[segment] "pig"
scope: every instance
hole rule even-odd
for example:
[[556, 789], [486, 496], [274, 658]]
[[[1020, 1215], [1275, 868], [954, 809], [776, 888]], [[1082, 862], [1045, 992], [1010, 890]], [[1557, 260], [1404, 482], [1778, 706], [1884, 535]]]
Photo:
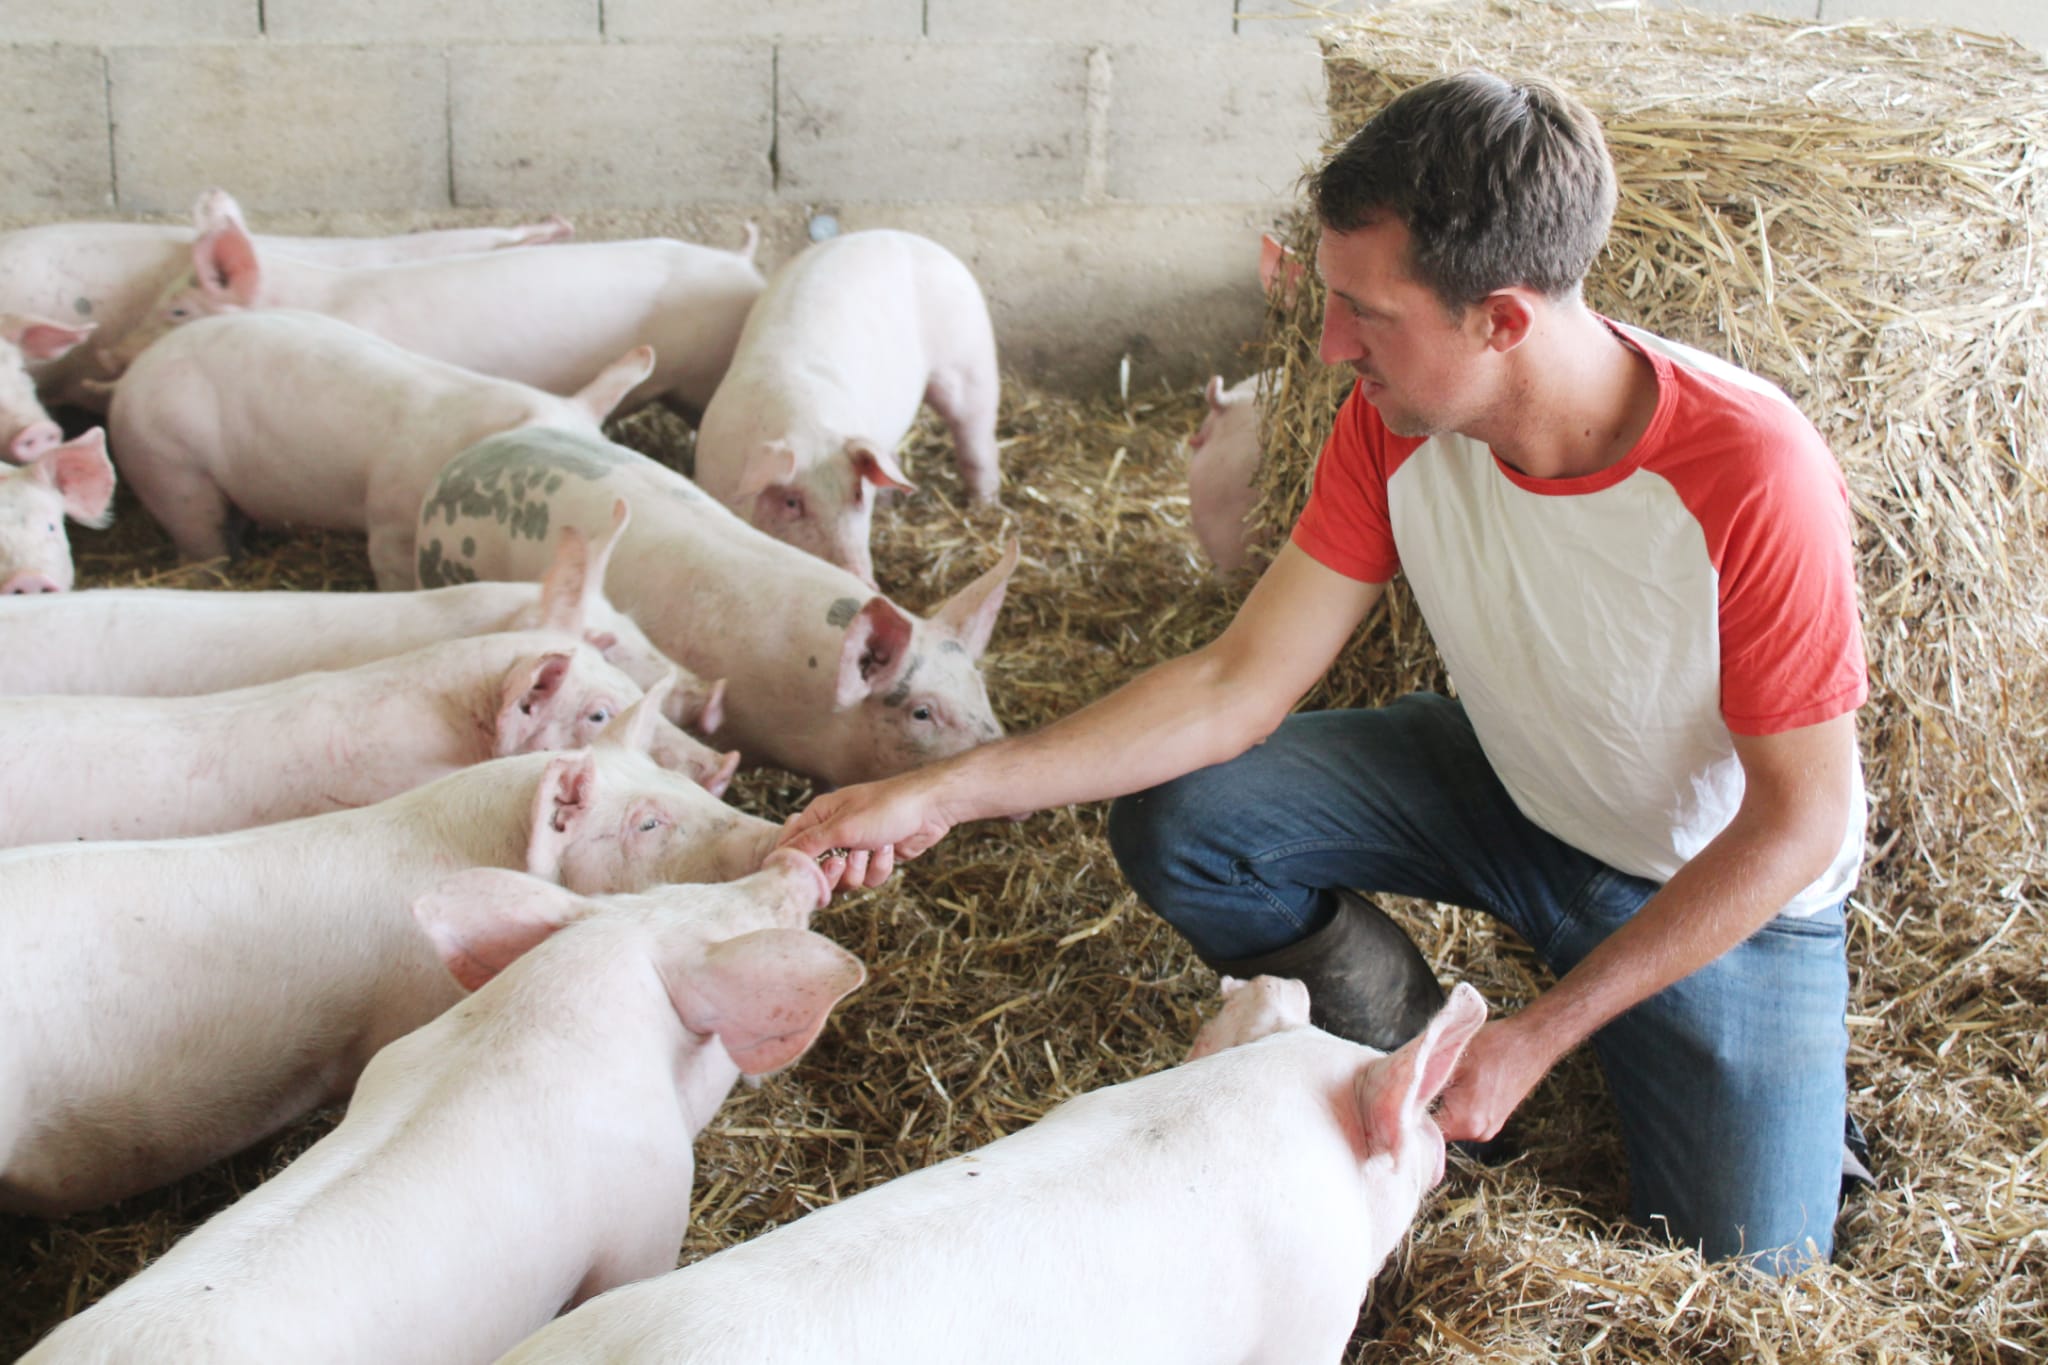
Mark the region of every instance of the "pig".
[[639, 890], [670, 881], [728, 880], [758, 870], [780, 833], [777, 825], [733, 810], [684, 777], [656, 766], [645, 751], [659, 705], [652, 695], [628, 710], [590, 749], [495, 758], [372, 806], [196, 839], [32, 846], [0, 852], [0, 1211], [56, 1216], [123, 1197], [189, 1173], [274, 1132], [315, 1107], [344, 1099], [376, 1050], [455, 1004], [459, 992], [409, 915], [411, 901], [459, 869], [519, 868], [588, 895]]
[[91, 326], [69, 327], [39, 316], [0, 312], [0, 461], [26, 463], [62, 442], [62, 430], [43, 407], [28, 367], [31, 362], [55, 359], [71, 352], [91, 336]]
[[147, 350], [121, 378], [109, 413], [110, 433], [125, 476], [188, 562], [227, 555], [231, 511], [263, 524], [299, 524], [369, 532], [369, 559], [381, 587], [410, 586], [413, 576], [412, 530], [422, 496], [444, 463], [485, 436], [519, 426], [555, 425], [595, 432], [620, 398], [654, 370], [654, 354], [643, 345], [612, 361], [569, 399], [414, 354], [347, 323], [313, 313], [283, 309], [207, 317], [175, 330]]
[[1211, 376], [1206, 391], [1208, 410], [1199, 429], [1188, 439], [1189, 455], [1187, 470], [1191, 524], [1197, 539], [1220, 577], [1231, 578], [1248, 564], [1255, 542], [1248, 518], [1257, 499], [1254, 483], [1261, 459], [1259, 390], [1262, 385], [1270, 389], [1277, 376], [1268, 371], [1225, 389], [1221, 376]]
[[377, 1362], [381, 1365], [483, 1365], [571, 1303], [673, 1266], [688, 1222], [695, 1140], [740, 1074], [758, 1075], [789, 1065], [810, 1046], [831, 1008], [865, 977], [859, 959], [802, 926], [828, 892], [816, 866], [786, 851], [745, 881], [590, 902], [508, 872], [463, 874], [419, 900], [415, 911], [454, 977], [476, 994], [375, 1055], [340, 1125], [281, 1172], [201, 1227], [105, 1300], [58, 1328], [25, 1362]]
[[[0, 696], [39, 693], [176, 696], [225, 691], [312, 672], [345, 669], [457, 637], [582, 622], [583, 639], [645, 690], [680, 668], [652, 645], [634, 622], [609, 604], [603, 586], [612, 551], [630, 516], [626, 502], [618, 500], [611, 527], [592, 544], [573, 526], [562, 531], [541, 583], [478, 582], [429, 591], [392, 594], [284, 591], [238, 592], [104, 588], [52, 598], [0, 599]], [[722, 721], [724, 681], [706, 683], [685, 671], [665, 701], [668, 718], [708, 736]]]
[[878, 490], [913, 488], [893, 454], [925, 401], [948, 423], [962, 480], [975, 502], [993, 503], [1000, 479], [995, 431], [999, 391], [995, 341], [983, 294], [967, 268], [945, 248], [909, 232], [874, 230], [834, 237], [812, 245], [777, 271], [748, 317], [730, 370], [706, 409], [695, 449], [697, 483], [760, 530], [839, 566], [874, 587], [869, 528]]
[[[309, 674], [228, 692], [181, 698], [26, 696], [6, 702], [7, 727], [0, 735], [0, 847], [74, 840], [163, 839], [217, 833], [376, 803], [473, 763], [507, 755], [587, 746], [643, 693], [572, 632], [530, 630], [457, 639], [339, 672]], [[739, 754], [720, 755], [657, 715], [649, 750], [656, 762], [721, 795], [738, 765]]]
[[751, 258], [758, 237], [751, 227], [739, 252], [664, 239], [521, 248], [386, 266], [340, 269], [296, 260], [262, 249], [238, 222], [227, 220], [202, 233], [193, 244], [194, 269], [174, 278], [144, 318], [118, 341], [103, 336], [94, 344], [108, 374], [118, 377], [159, 335], [200, 317], [258, 308], [293, 308], [322, 313], [356, 325], [412, 352], [559, 394], [574, 393], [605, 365], [634, 346], [651, 345], [658, 359], [655, 371], [622, 400], [621, 412], [660, 398], [687, 415], [700, 413], [727, 369], [747, 313], [764, 283]]
[[1462, 982], [1422, 1035], [1389, 1056], [1309, 1026], [1305, 989], [1234, 993], [1197, 1057], [1178, 1067], [1074, 1098], [1031, 1126], [976, 1151], [881, 1185], [680, 1270], [606, 1294], [541, 1330], [504, 1358], [506, 1365], [748, 1362], [752, 1365], [938, 1365], [942, 1362], [1171, 1361], [1178, 1365], [1307, 1365], [1341, 1361], [1371, 1280], [1443, 1173], [1444, 1139], [1427, 1111], [1486, 1012], [1477, 991]]
[[591, 524], [618, 497], [634, 503], [634, 521], [615, 554], [612, 590], [660, 647], [700, 674], [729, 680], [721, 742], [737, 746], [745, 757], [838, 785], [883, 777], [1002, 736], [975, 664], [986, 646], [1019, 552], [1013, 542], [998, 563], [943, 604], [928, 621], [912, 615], [838, 568], [758, 532], [675, 471], [630, 450], [585, 433], [535, 427], [490, 438], [451, 460], [419, 509], [419, 572], [422, 585], [530, 574], [541, 547], [533, 537], [550, 526]]
[[75, 439], [46, 449], [25, 466], [0, 466], [0, 598], [67, 592], [74, 582], [74, 570], [65, 523], [67, 518], [98, 529], [110, 523], [116, 474], [106, 452], [104, 432], [96, 426]]
[[[0, 234], [0, 312], [32, 313], [83, 335], [96, 329], [100, 343], [113, 345], [139, 323], [167, 284], [191, 263], [194, 238], [225, 220], [242, 221], [239, 207], [224, 190], [209, 189], [194, 204], [194, 225], [79, 222], [38, 225]], [[502, 228], [432, 230], [379, 238], [258, 236], [262, 249], [335, 268], [367, 267], [498, 248], [563, 240], [572, 232], [569, 224], [557, 216], [542, 222]], [[105, 396], [92, 382], [103, 378], [95, 349], [66, 348], [52, 353], [26, 355], [26, 371], [47, 400], [102, 411]], [[0, 377], [9, 373], [8, 359], [0, 348]]]

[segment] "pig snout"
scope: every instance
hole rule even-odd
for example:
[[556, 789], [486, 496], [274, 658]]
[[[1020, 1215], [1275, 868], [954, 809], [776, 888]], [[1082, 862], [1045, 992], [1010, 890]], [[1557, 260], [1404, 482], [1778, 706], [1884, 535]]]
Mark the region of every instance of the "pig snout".
[[24, 571], [13, 575], [0, 586], [0, 595], [22, 595], [63, 592], [66, 588], [46, 574], [35, 571]]
[[768, 855], [763, 864], [763, 871], [777, 873], [790, 880], [793, 906], [800, 916], [795, 927], [801, 927], [807, 922], [811, 912], [824, 907], [830, 901], [831, 889], [817, 861], [790, 849], [778, 849]]
[[15, 462], [25, 463], [62, 442], [62, 431], [54, 421], [45, 420], [30, 423], [15, 434], [9, 443], [8, 450], [10, 456]]

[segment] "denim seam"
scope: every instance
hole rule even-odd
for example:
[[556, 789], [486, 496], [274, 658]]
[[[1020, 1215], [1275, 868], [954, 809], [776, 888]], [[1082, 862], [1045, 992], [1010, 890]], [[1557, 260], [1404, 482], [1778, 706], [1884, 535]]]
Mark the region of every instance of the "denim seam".
[[1246, 871], [1271, 862], [1305, 853], [1337, 850], [1358, 853], [1400, 857], [1412, 851], [1405, 846], [1354, 839], [1321, 838], [1297, 841], [1273, 847], [1255, 855], [1233, 860], [1230, 866], [1233, 887], [1250, 890], [1277, 911], [1298, 930], [1306, 930], [1307, 924], [1297, 912], [1277, 896], [1265, 878], [1246, 875]]

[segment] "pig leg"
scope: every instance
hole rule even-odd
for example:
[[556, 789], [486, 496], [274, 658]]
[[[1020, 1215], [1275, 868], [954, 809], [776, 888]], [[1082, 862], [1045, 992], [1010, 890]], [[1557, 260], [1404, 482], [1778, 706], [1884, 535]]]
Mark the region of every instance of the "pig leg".
[[204, 471], [154, 452], [150, 458], [123, 460], [120, 471], [148, 510], [171, 537], [182, 562], [189, 563], [232, 556], [238, 548], [239, 527], [231, 522], [232, 506], [218, 485]]
[[936, 370], [925, 393], [925, 400], [946, 422], [954, 439], [957, 467], [966, 490], [975, 504], [995, 504], [1000, 482], [999, 457], [995, 431], [999, 393], [999, 381], [992, 352], [986, 364]]
[[414, 529], [411, 525], [384, 524], [375, 526], [369, 531], [367, 542], [368, 556], [377, 588], [382, 591], [407, 591], [418, 587]]

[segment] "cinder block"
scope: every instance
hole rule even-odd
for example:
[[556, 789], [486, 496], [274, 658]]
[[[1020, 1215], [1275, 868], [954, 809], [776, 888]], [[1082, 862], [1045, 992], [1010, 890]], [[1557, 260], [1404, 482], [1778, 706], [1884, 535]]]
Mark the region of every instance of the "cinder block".
[[810, 201], [1001, 201], [1072, 198], [1080, 194], [1086, 170], [1087, 49], [1077, 45], [1045, 43], [847, 43], [788, 44], [780, 49], [777, 106], [778, 193]]
[[772, 191], [774, 50], [766, 43], [745, 44], [625, 44], [485, 47], [450, 50], [456, 203], [567, 210], [583, 205], [630, 206], [767, 197]]
[[1326, 120], [1322, 63], [1313, 46], [1226, 41], [1212, 44], [1181, 44], [1172, 48], [1119, 46], [1110, 50], [1107, 193], [1114, 199], [1147, 202], [1267, 202], [1290, 198], [1300, 172], [1318, 158]]
[[758, 0], [737, 4], [730, 0], [604, 0], [605, 37], [619, 41], [682, 40], [713, 42], [760, 38], [854, 38], [888, 40], [911, 40], [923, 35], [925, 0]]
[[137, 212], [184, 212], [199, 189], [215, 183], [231, 189], [248, 209], [306, 208], [403, 209], [448, 205], [446, 61], [439, 50], [405, 47], [239, 45], [117, 49], [110, 53], [116, 180], [121, 208]]
[[440, 0], [428, 5], [415, 0], [264, 0], [264, 33], [273, 40], [371, 43], [509, 41], [557, 39], [597, 40], [601, 35], [600, 0]]
[[203, 42], [258, 38], [261, 33], [260, 0], [57, 0], [0, 0], [0, 34], [8, 42], [63, 42], [83, 44]]
[[1030, 38], [1101, 43], [1155, 41], [1215, 41], [1233, 36], [1236, 0], [1036, 0], [929, 0], [925, 31], [930, 38], [962, 41], [1002, 38]]
[[1310, 44], [1317, 29], [1379, 8], [1393, 0], [1236, 0], [1236, 33], [1242, 39], [1292, 41]]
[[1885, 18], [1931, 26], [1939, 25], [2008, 36], [2048, 51], [2048, 8], [2038, 0], [1821, 0], [1820, 18], [1825, 22], [1836, 23], [1855, 18]]
[[106, 211], [113, 203], [104, 57], [98, 50], [80, 47], [11, 45], [0, 47], [0, 87], [9, 93], [8, 135], [0, 140], [0, 214], [62, 214]]

